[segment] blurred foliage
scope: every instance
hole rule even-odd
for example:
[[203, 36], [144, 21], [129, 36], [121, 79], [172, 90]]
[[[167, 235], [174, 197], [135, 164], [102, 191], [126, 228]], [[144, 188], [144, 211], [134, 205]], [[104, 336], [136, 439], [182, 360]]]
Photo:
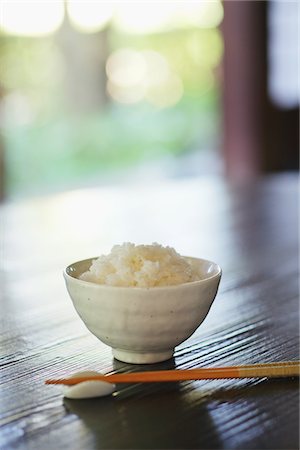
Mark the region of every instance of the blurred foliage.
[[138, 50], [154, 50], [160, 53], [165, 57], [172, 68], [181, 78], [183, 82], [185, 91], [185, 96], [191, 96], [195, 99], [201, 100], [203, 93], [210, 89], [216, 89], [218, 83], [214, 71], [218, 66], [222, 57], [223, 51], [223, 43], [221, 35], [218, 29], [209, 29], [190, 28], [183, 30], [175, 30], [165, 33], [141, 36], [137, 40], [136, 36], [124, 34], [116, 31], [109, 34], [109, 42], [111, 50], [115, 50], [121, 47], [129, 47]]
[[63, 76], [63, 64], [62, 57], [56, 44], [55, 40], [52, 36], [37, 38], [9, 36], [0, 33], [0, 86], [5, 96], [15, 92], [22, 94], [27, 98], [31, 108], [37, 117], [48, 117], [55, 114], [63, 108], [63, 101], [61, 87]]
[[7, 181], [9, 192], [15, 194], [45, 187], [65, 187], [90, 178], [99, 182], [116, 169], [133, 167], [138, 164], [157, 159], [164, 155], [179, 156], [192, 149], [217, 145], [216, 132], [217, 119], [216, 114], [216, 97], [206, 94], [200, 113], [198, 106], [191, 101], [184, 101], [173, 108], [158, 111], [147, 105], [135, 105], [130, 108], [123, 106], [112, 106], [104, 113], [81, 118], [61, 118], [43, 123], [6, 130], [5, 137], [7, 148], [8, 177]]
[[3, 135], [6, 148], [7, 180], [8, 192], [13, 195], [56, 186], [66, 187], [76, 182], [91, 178], [99, 179], [117, 168], [128, 167], [166, 155], [178, 155], [196, 148], [215, 147], [218, 142], [219, 95], [216, 70], [222, 54], [222, 41], [217, 29], [193, 29], [143, 36], [132, 36], [109, 29], [108, 44], [110, 51], [125, 47], [141, 50], [155, 50], [165, 56], [173, 70], [181, 77], [184, 87], [184, 96], [177, 105], [166, 109], [158, 109], [145, 103], [126, 105], [109, 102], [97, 113], [76, 116], [66, 109], [63, 88], [64, 61], [54, 36], [39, 38], [25, 38], [0, 35], [0, 85], [3, 98], [15, 95], [25, 98], [29, 106], [29, 120], [23, 124], [13, 117], [4, 117]]

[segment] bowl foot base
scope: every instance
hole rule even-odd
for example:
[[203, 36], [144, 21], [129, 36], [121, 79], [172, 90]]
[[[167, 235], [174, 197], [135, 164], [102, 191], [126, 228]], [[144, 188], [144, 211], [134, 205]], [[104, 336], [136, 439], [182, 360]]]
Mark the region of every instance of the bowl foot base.
[[168, 359], [172, 358], [174, 352], [174, 348], [167, 351], [162, 352], [148, 353], [142, 353], [119, 349], [114, 348], [112, 351], [113, 355], [117, 360], [128, 363], [133, 364], [149, 364], [156, 363], [168, 360]]

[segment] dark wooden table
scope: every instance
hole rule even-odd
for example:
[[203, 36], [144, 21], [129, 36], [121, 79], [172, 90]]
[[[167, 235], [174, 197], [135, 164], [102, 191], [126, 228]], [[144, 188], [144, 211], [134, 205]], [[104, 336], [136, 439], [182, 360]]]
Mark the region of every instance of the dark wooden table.
[[[153, 186], [80, 190], [13, 204], [4, 204], [1, 208], [2, 241], [1, 250], [1, 424], [0, 449], [54, 449], [203, 449], [216, 448], [239, 449], [297, 449], [299, 444], [298, 426], [299, 416], [298, 379], [266, 379], [186, 382], [179, 383], [121, 386], [114, 397], [85, 400], [65, 400], [60, 387], [43, 385], [44, 378], [60, 376], [84, 369], [92, 369], [106, 372], [144, 370], [156, 368], [185, 368], [292, 360], [299, 359], [297, 211], [297, 178], [291, 175], [268, 177], [248, 186], [231, 186], [217, 179], [179, 180]], [[180, 253], [216, 261], [223, 267], [223, 277], [218, 295], [206, 320], [191, 338], [178, 347], [173, 360], [152, 366], [132, 366], [113, 360], [110, 350], [87, 331], [73, 308], [63, 283], [62, 270], [69, 262], [108, 252], [113, 244], [124, 241], [143, 243], [158, 242], [175, 247]]]

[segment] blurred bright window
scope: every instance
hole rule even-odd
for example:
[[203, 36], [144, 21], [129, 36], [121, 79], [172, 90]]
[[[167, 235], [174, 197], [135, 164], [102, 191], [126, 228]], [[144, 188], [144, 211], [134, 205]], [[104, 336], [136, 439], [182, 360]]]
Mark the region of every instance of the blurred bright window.
[[285, 2], [273, 0], [269, 2], [268, 16], [269, 40], [269, 66], [270, 64], [268, 85], [271, 98], [276, 105], [285, 109], [296, 108], [299, 104], [300, 97], [299, 80], [299, 4], [297, 1]]

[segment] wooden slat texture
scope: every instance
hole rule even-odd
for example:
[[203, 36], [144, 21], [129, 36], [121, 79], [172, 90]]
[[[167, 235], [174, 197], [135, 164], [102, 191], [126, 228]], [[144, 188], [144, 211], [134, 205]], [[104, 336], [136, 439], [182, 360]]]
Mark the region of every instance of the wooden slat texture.
[[[33, 450], [62, 449], [83, 450], [108, 449], [297, 449], [299, 445], [298, 423], [299, 419], [298, 381], [294, 379], [205, 380], [143, 385], [120, 385], [116, 394], [108, 398], [81, 400], [63, 399], [61, 386], [44, 386], [45, 378], [61, 378], [79, 370], [97, 370], [105, 373], [167, 369], [172, 368], [182, 369], [256, 363], [299, 359], [299, 330], [297, 220], [297, 180], [295, 176], [284, 175], [264, 178], [249, 186], [231, 186], [217, 179], [185, 180], [175, 181], [152, 186], [79, 190], [40, 199], [1, 205], [1, 312], [0, 449]], [[131, 365], [113, 360], [109, 349], [88, 332], [74, 310], [64, 285], [62, 270], [68, 263], [109, 251], [112, 245], [125, 241], [144, 243], [158, 242], [173, 246], [182, 254], [210, 259], [220, 264], [224, 272], [219, 293], [206, 320], [190, 338], [176, 349], [175, 358], [164, 363], [147, 366]]]

